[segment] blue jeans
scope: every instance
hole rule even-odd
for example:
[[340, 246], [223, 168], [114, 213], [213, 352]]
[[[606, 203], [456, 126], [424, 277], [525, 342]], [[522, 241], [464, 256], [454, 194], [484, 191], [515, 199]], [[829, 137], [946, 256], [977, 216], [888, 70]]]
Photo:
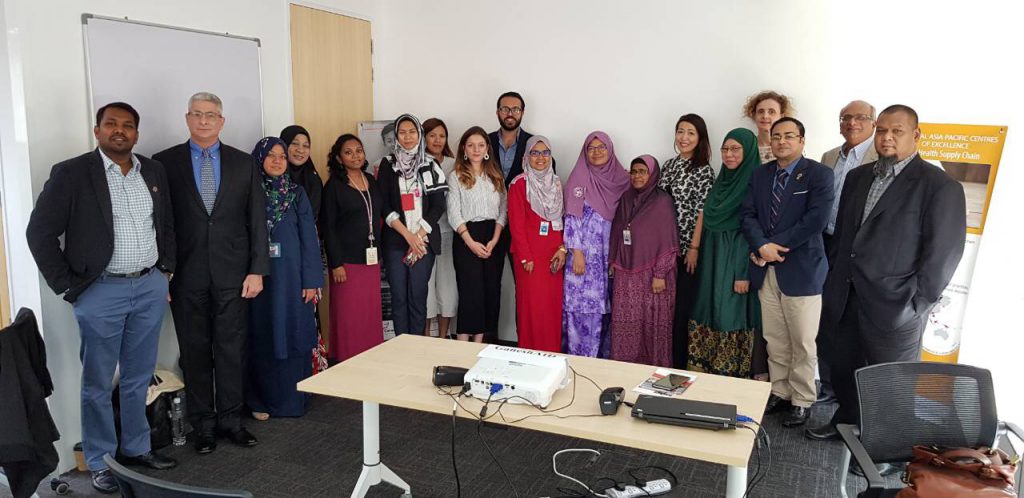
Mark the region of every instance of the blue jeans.
[[385, 262], [387, 278], [391, 294], [392, 317], [396, 334], [411, 333], [422, 334], [426, 324], [426, 305], [428, 294], [428, 286], [434, 263], [435, 255], [428, 246], [427, 254], [410, 267], [403, 263], [403, 259], [406, 254], [406, 250], [396, 250], [385, 251]]
[[161, 326], [167, 305], [168, 279], [156, 269], [138, 278], [119, 278], [102, 276], [83, 292], [74, 304], [74, 314], [79, 324], [81, 336], [80, 356], [82, 363], [81, 412], [83, 452], [90, 471], [108, 468], [102, 459], [105, 454], [115, 455], [118, 447], [111, 401], [115, 369], [120, 365], [121, 453], [127, 456], [137, 456], [150, 451], [150, 427], [145, 413], [147, 389], [155, 368]]

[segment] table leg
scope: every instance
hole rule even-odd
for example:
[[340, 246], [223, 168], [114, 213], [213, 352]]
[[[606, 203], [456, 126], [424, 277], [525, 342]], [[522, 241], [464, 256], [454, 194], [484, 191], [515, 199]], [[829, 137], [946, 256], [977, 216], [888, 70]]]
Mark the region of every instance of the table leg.
[[747, 486], [747, 467], [727, 466], [726, 498], [742, 498], [746, 492]]
[[351, 495], [352, 498], [364, 498], [370, 487], [385, 481], [402, 489], [406, 495], [411, 495], [411, 487], [380, 461], [380, 437], [379, 404], [374, 402], [363, 401], [363, 465], [361, 473]]

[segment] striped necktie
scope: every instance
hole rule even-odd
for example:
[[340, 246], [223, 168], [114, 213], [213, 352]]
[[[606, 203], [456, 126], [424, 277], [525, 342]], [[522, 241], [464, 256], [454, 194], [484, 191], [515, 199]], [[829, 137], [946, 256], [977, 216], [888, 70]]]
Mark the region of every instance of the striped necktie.
[[780, 212], [781, 208], [782, 198], [789, 173], [783, 169], [779, 169], [776, 174], [776, 178], [772, 189], [771, 206], [771, 217], [769, 229], [773, 230], [779, 219]]
[[216, 198], [217, 191], [213, 167], [212, 156], [208, 149], [202, 150], [202, 157], [200, 171], [200, 186], [199, 190], [201, 198], [208, 214], [211, 214]]

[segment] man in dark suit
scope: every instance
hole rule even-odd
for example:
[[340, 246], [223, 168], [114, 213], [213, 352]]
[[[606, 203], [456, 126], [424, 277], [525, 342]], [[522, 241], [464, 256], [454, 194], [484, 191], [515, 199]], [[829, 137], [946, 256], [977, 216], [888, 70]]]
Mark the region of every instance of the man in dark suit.
[[966, 230], [965, 194], [962, 186], [937, 167], [921, 159], [916, 150], [920, 132], [916, 111], [904, 105], [893, 105], [881, 112], [876, 123], [874, 145], [879, 157], [878, 161], [854, 169], [847, 178], [842, 193], [832, 248], [829, 253], [831, 268], [824, 290], [822, 329], [824, 344], [832, 356], [831, 377], [839, 405], [831, 421], [824, 426], [806, 431], [811, 439], [838, 439], [836, 423], [856, 424], [859, 420], [859, 404], [853, 371], [866, 365], [919, 359], [923, 331], [930, 311], [953, 276], [963, 253]]
[[809, 416], [809, 409], [816, 400], [815, 371], [817, 352], [815, 341], [820, 317], [822, 288], [827, 271], [827, 262], [823, 246], [822, 236], [834, 196], [832, 171], [818, 162], [802, 157], [805, 128], [796, 118], [784, 117], [771, 127], [771, 149], [777, 159], [754, 170], [742, 209], [742, 230], [752, 250], [750, 271], [751, 289], [757, 289], [762, 311], [763, 332], [767, 343], [769, 369], [772, 391], [765, 411], [770, 413], [790, 407], [789, 414], [782, 422], [786, 427], [803, 425]]
[[139, 115], [130, 105], [115, 101], [98, 109], [94, 131], [99, 148], [55, 165], [38, 199], [27, 228], [27, 240], [35, 261], [50, 288], [72, 304], [80, 327], [82, 372], [81, 403], [82, 443], [87, 465], [92, 472], [92, 486], [103, 493], [113, 493], [119, 488], [103, 458], [106, 454], [117, 455], [118, 441], [111, 403], [115, 370], [120, 364], [120, 408], [121, 412], [120, 461], [161, 469], [175, 467], [175, 461], [151, 451], [150, 429], [145, 410], [147, 389], [155, 368], [161, 326], [168, 294], [168, 281], [175, 268], [175, 232], [165, 171], [161, 163], [131, 153], [138, 138]]
[[216, 431], [240, 446], [254, 446], [258, 441], [241, 423], [248, 314], [248, 301], [262, 291], [262, 277], [270, 272], [264, 192], [258, 171], [248, 154], [220, 142], [219, 135], [224, 123], [221, 100], [215, 95], [201, 91], [190, 98], [186, 120], [191, 136], [187, 142], [174, 146], [155, 155], [167, 168], [176, 225], [178, 273], [171, 286], [171, 307], [180, 348], [190, 421], [197, 431], [196, 450], [203, 455], [216, 449]]

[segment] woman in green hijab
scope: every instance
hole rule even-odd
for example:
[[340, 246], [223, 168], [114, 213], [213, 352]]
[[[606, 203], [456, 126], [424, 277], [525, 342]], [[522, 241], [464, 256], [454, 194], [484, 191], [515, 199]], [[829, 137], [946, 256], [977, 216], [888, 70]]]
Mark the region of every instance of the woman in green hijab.
[[751, 293], [748, 275], [749, 245], [740, 230], [740, 206], [747, 192], [750, 176], [760, 163], [756, 134], [746, 129], [736, 128], [727, 135], [721, 149], [723, 165], [706, 199], [703, 214], [702, 251], [698, 274], [698, 290], [691, 318], [688, 324], [689, 344], [688, 370], [745, 378], [751, 377], [752, 350], [755, 332], [760, 326], [760, 310], [756, 293]]

